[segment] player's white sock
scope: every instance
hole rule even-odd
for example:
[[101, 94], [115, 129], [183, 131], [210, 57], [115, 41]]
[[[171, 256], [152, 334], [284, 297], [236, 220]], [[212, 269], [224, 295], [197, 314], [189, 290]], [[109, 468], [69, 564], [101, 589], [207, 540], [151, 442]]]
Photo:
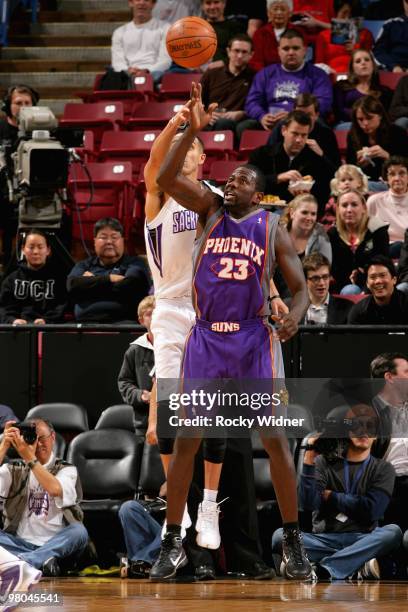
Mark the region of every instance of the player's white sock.
[[216, 502], [217, 498], [218, 490], [216, 490], [204, 489], [203, 500], [206, 501]]

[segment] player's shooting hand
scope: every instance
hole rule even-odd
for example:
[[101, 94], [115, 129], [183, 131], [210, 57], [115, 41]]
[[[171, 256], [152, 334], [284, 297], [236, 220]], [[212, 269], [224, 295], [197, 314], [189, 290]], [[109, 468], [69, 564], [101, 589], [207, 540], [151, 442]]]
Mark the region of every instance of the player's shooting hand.
[[277, 315], [272, 315], [272, 319], [278, 324], [277, 334], [279, 339], [282, 343], [288, 340], [295, 335], [298, 329], [298, 325], [292, 314], [289, 312], [286, 314], [281, 316]]
[[190, 127], [195, 134], [200, 131], [210, 123], [213, 113], [218, 106], [217, 103], [211, 103], [206, 111], [202, 101], [202, 91], [201, 84], [193, 82], [192, 84], [191, 93], [190, 120]]
[[188, 100], [183, 106], [174, 116], [170, 121], [170, 124], [177, 128], [189, 121], [190, 116], [190, 112], [191, 100]]

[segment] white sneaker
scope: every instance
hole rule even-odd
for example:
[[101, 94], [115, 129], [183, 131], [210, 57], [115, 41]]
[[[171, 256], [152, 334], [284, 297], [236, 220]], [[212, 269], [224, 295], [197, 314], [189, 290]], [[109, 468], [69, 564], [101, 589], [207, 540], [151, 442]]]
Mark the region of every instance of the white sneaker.
[[199, 546], [210, 549], [218, 549], [221, 543], [221, 539], [219, 529], [219, 503], [205, 500], [198, 507], [196, 527], [197, 537], [196, 541]]
[[[184, 511], [181, 528], [181, 537], [183, 540], [186, 536], [186, 532], [188, 528], [192, 525], [192, 522], [188, 512], [187, 505], [184, 510]], [[161, 538], [163, 539], [167, 529], [167, 521], [165, 518], [165, 520], [162, 527]]]
[[363, 580], [364, 579], [380, 580], [381, 577], [379, 564], [376, 558], [373, 558], [365, 563], [360, 569]]
[[40, 581], [42, 575], [41, 571], [23, 561], [19, 560], [20, 561], [3, 564], [0, 573], [1, 584], [0, 589], [0, 597], [2, 602], [5, 602], [0, 607], [0, 612], [7, 612], [15, 608], [17, 604], [7, 603], [7, 599], [10, 594], [14, 592], [28, 591], [33, 586]]

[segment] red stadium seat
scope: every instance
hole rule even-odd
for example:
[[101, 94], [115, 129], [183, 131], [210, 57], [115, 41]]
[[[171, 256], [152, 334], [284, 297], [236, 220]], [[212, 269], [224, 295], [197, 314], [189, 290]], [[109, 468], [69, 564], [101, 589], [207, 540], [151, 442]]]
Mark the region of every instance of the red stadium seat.
[[270, 132], [265, 130], [245, 130], [242, 134], [239, 149], [238, 157], [243, 160], [247, 160], [251, 152], [255, 149], [261, 146], [266, 145], [270, 135]]
[[347, 147], [347, 140], [348, 130], [334, 130], [340, 154], [342, 159], [346, 159], [345, 158]]
[[120, 161], [128, 161], [132, 164], [133, 172], [133, 176], [137, 179], [139, 175], [141, 165], [147, 161], [154, 141], [160, 133], [160, 130], [146, 130], [138, 132], [134, 131], [106, 132], [103, 134], [98, 157], [99, 161], [111, 160]]
[[398, 73], [399, 72], [393, 73], [395, 72], [381, 71], [380, 69], [379, 74], [380, 84], [388, 87], [393, 90], [395, 90], [402, 76], [403, 76], [407, 73], [402, 72]]
[[77, 92], [75, 95], [87, 103], [109, 100], [112, 101], [121, 101], [124, 107], [124, 111], [125, 117], [129, 116], [136, 101], [142, 102], [154, 99], [158, 96], [154, 91], [154, 85], [152, 76], [148, 74], [140, 76], [134, 78], [134, 88], [127, 90], [101, 90], [99, 89], [102, 78], [105, 74], [101, 73], [96, 75], [93, 90], [93, 92]]
[[234, 135], [232, 131], [227, 130], [225, 131], [211, 131], [201, 132], [199, 136], [204, 145], [204, 150], [206, 155], [206, 159], [203, 168], [203, 176], [208, 177], [212, 163], [217, 160], [228, 160], [236, 157], [233, 147], [234, 143]]
[[123, 122], [124, 118], [124, 110], [121, 102], [99, 102], [95, 103], [85, 104], [66, 103], [63, 116], [60, 120], [59, 124], [63, 127], [78, 127], [93, 131], [95, 140], [94, 145], [97, 151], [102, 137], [102, 133], [107, 130], [119, 130], [119, 122]]
[[354, 304], [358, 303], [363, 299], [367, 297], [368, 297], [368, 295], [364, 293], [359, 293], [361, 294], [344, 294], [346, 295], [338, 294], [333, 294], [333, 297], [341, 298], [342, 299], [346, 299], [354, 303]]
[[163, 128], [174, 115], [179, 111], [182, 106], [182, 102], [172, 101], [167, 101], [163, 102], [155, 102], [143, 103], [138, 106], [128, 121], [127, 120], [126, 128], [131, 130], [136, 129], [138, 130], [153, 127], [158, 129]]
[[117, 163], [109, 161], [104, 163], [90, 163], [84, 167], [79, 164], [71, 164], [67, 186], [69, 197], [74, 206], [73, 223], [73, 238], [81, 239], [81, 229], [78, 217], [79, 215], [82, 226], [82, 232], [84, 239], [90, 242], [93, 240], [93, 225], [99, 218], [109, 216], [118, 218], [124, 226], [126, 238], [128, 236], [132, 211], [134, 204], [134, 186], [132, 182], [132, 166], [129, 162]]
[[195, 82], [199, 82], [201, 78], [201, 73], [165, 73], [163, 76], [160, 89], [160, 98], [164, 100], [167, 99], [175, 99], [188, 100], [190, 96], [191, 85], [193, 81]]
[[225, 184], [227, 180], [231, 174], [238, 166], [242, 165], [242, 161], [234, 160], [227, 161], [215, 161], [212, 163], [208, 178], [220, 184]]

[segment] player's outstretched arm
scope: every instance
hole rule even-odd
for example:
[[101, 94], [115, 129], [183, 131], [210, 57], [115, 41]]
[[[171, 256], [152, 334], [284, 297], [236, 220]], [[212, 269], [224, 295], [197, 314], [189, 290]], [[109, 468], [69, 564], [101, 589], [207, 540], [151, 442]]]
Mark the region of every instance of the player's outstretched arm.
[[144, 169], [144, 177], [146, 189], [145, 215], [148, 223], [156, 217], [164, 203], [166, 198], [157, 183], [157, 176], [161, 165], [170, 147], [172, 140], [176, 134], [179, 127], [188, 121], [190, 101], [188, 101], [176, 114], [169, 122], [154, 142], [150, 154], [149, 159]]
[[305, 279], [300, 260], [293, 246], [292, 242], [286, 229], [278, 225], [275, 241], [275, 250], [277, 262], [292, 296], [290, 311], [282, 316], [277, 315], [272, 317], [279, 324], [278, 335], [281, 341], [289, 340], [297, 331], [299, 321], [303, 318], [309, 305], [309, 299]]

